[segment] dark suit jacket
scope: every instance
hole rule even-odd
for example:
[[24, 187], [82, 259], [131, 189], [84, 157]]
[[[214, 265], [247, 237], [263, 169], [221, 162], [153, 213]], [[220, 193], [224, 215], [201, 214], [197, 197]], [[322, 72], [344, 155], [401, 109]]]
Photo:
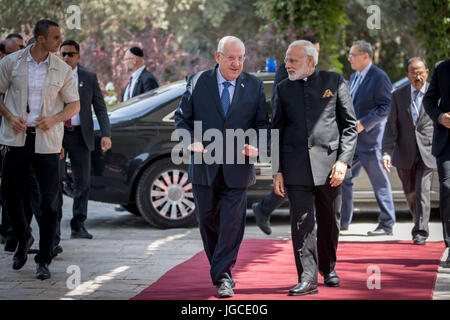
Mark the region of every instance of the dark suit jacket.
[[[384, 129], [389, 110], [392, 86], [389, 78], [384, 71], [372, 64], [369, 70], [355, 94], [353, 102], [355, 112], [357, 118], [366, 129], [358, 135], [357, 151], [365, 151], [381, 149]], [[350, 76], [349, 82], [350, 88], [355, 78], [356, 72]]]
[[[338, 159], [350, 165], [355, 151], [357, 136], [356, 119], [348, 87], [342, 76], [334, 72], [316, 70], [315, 73], [309, 77], [306, 83], [302, 80], [291, 81], [287, 78], [277, 85], [274, 101], [275, 114], [273, 118], [273, 129], [278, 129], [280, 138], [280, 150], [279, 154], [280, 164], [279, 172], [283, 173], [285, 185], [325, 185], [330, 174], [332, 167]], [[329, 89], [333, 95], [329, 97], [324, 97], [324, 93]], [[350, 177], [350, 169], [347, 173]], [[276, 152], [273, 148], [272, 152]]]
[[[270, 129], [270, 124], [266, 107], [263, 82], [254, 76], [244, 72], [236, 79], [236, 86], [230, 107], [225, 118], [221, 103], [216, 75], [217, 71], [217, 65], [216, 68], [198, 73], [188, 78], [186, 90], [175, 113], [175, 124], [177, 129], [185, 129], [189, 131], [192, 139], [189, 143], [194, 141], [194, 121], [202, 121], [201, 141], [207, 150], [210, 141], [203, 140], [203, 133], [209, 129], [218, 129], [222, 134], [224, 144], [226, 149], [225, 129], [241, 129], [245, 131], [251, 128], [256, 129]], [[244, 164], [223, 164], [223, 173], [226, 185], [231, 188], [246, 188], [256, 182], [254, 168], [248, 161]], [[194, 164], [194, 158], [192, 154], [189, 169], [189, 176], [191, 183], [211, 186], [219, 169], [220, 164]], [[234, 155], [241, 152], [235, 142], [234, 149]]]
[[[390, 114], [386, 126], [383, 139], [383, 153], [391, 156], [393, 166], [402, 169], [411, 169], [414, 163], [417, 151], [417, 147], [423, 161], [428, 168], [436, 168], [436, 160], [431, 153], [431, 149], [433, 130], [433, 122], [427, 114], [422, 106], [419, 114], [419, 118], [416, 127], [414, 124], [411, 108], [411, 84], [407, 85], [393, 92], [390, 108]], [[424, 85], [428, 88], [428, 82]]]
[[100, 88], [96, 74], [89, 71], [85, 68], [79, 65], [78, 66], [78, 72], [79, 84], [78, 88], [80, 99], [80, 122], [83, 139], [87, 147], [90, 151], [94, 151], [94, 132], [92, 112], [91, 105], [93, 107], [101, 129], [102, 135], [103, 136], [111, 137], [110, 123], [102, 92]]
[[[137, 96], [141, 94], [149, 91], [158, 87], [159, 87], [158, 83], [156, 79], [151, 72], [150, 72], [145, 69], [144, 69], [138, 79], [133, 90], [131, 97]], [[126, 88], [122, 92], [121, 98], [123, 102], [123, 100]]]
[[441, 63], [436, 67], [431, 79], [430, 85], [423, 100], [423, 104], [426, 111], [433, 121], [435, 128], [433, 138], [432, 152], [434, 156], [438, 157], [448, 144], [449, 134], [450, 130], [441, 125], [438, 121], [439, 116], [443, 113], [450, 112], [450, 59]]

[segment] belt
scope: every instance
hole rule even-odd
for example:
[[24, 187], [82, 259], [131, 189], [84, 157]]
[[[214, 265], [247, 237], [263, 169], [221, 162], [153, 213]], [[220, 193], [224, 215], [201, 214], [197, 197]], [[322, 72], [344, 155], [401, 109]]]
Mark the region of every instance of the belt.
[[71, 127], [64, 126], [64, 130], [67, 132], [73, 132], [81, 128], [79, 127], [81, 126], [77, 125], [75, 126], [69, 126]]
[[36, 128], [34, 127], [27, 127], [26, 132], [28, 134], [36, 134]]

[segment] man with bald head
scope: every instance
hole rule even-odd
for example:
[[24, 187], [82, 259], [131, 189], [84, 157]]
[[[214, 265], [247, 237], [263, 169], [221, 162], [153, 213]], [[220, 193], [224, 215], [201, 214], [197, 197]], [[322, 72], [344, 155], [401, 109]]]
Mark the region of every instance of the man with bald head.
[[406, 74], [411, 84], [400, 88], [393, 92], [390, 107], [390, 112], [383, 136], [383, 167], [389, 173], [391, 165], [395, 166], [399, 177], [402, 183], [405, 196], [411, 213], [413, 217], [414, 225], [412, 232], [413, 243], [417, 245], [424, 245], [429, 233], [428, 223], [430, 216], [430, 196], [432, 172], [436, 167], [436, 160], [431, 151], [431, 143], [433, 135], [433, 122], [422, 106], [422, 101], [429, 86], [426, 81], [429, 73], [425, 60], [420, 57], [415, 57], [408, 60]]
[[[192, 152], [189, 168], [189, 179], [192, 184], [196, 208], [196, 215], [205, 250], [211, 266], [210, 273], [213, 284], [218, 287], [217, 297], [222, 298], [234, 296], [232, 288], [235, 284], [232, 277], [231, 270], [235, 263], [244, 232], [246, 211], [247, 188], [255, 183], [255, 171], [249, 157], [255, 159], [259, 150], [248, 140], [246, 144], [238, 145], [232, 142], [240, 139], [233, 139], [231, 144], [226, 138], [231, 130], [246, 130], [271, 129], [266, 108], [263, 81], [242, 71], [245, 58], [245, 46], [241, 40], [229, 35], [220, 40], [214, 56], [217, 63], [215, 68], [197, 73], [188, 78], [185, 92], [175, 113], [175, 123], [177, 130], [183, 129], [190, 133], [190, 138], [188, 150]], [[204, 135], [212, 129], [221, 136], [213, 142]], [[214, 156], [216, 160], [212, 163], [205, 160], [209, 156]], [[238, 155], [244, 154], [243, 161], [237, 161]], [[217, 140], [223, 142], [218, 146]]]
[[278, 155], [280, 165], [274, 176], [274, 193], [282, 197], [289, 196], [292, 240], [298, 277], [298, 284], [289, 290], [289, 295], [301, 295], [318, 293], [318, 270], [323, 276], [325, 285], [331, 287], [339, 287], [340, 280], [335, 270], [340, 221], [341, 197], [341, 185], [345, 177], [350, 177], [349, 167], [355, 151], [357, 139], [357, 123], [349, 91], [342, 75], [332, 72], [315, 69], [318, 62], [318, 52], [311, 42], [302, 40], [292, 42], [287, 50], [285, 60], [288, 77], [277, 84], [275, 90], [272, 124], [274, 129], [279, 131], [279, 150], [272, 150], [272, 156]]

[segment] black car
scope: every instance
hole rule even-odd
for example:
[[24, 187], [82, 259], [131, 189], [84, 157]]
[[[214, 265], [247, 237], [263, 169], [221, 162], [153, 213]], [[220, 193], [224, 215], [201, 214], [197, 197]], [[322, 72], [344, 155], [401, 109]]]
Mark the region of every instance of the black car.
[[[171, 151], [178, 141], [171, 141], [171, 136], [174, 129], [174, 112], [186, 87], [186, 81], [179, 81], [158, 88], [120, 104], [110, 111], [110, 117], [113, 147], [106, 153], [101, 153], [100, 142], [100, 133], [98, 124], [95, 120], [96, 140], [96, 147], [92, 155], [92, 174], [90, 200], [120, 204], [133, 214], [141, 215], [152, 225], [159, 228], [170, 228], [194, 226], [197, 222], [194, 215], [195, 205], [191, 185], [188, 181], [187, 165], [174, 165], [171, 161]], [[257, 163], [255, 166], [257, 178], [256, 184], [248, 189], [248, 204], [259, 201], [273, 190], [271, 167], [270, 163]], [[355, 209], [378, 209], [371, 185], [366, 174], [362, 171], [360, 177], [355, 180], [354, 191]], [[407, 208], [400, 181], [394, 169], [390, 176], [395, 204], [397, 208]], [[270, 115], [270, 97], [275, 73], [256, 73], [264, 82], [268, 110]], [[438, 207], [438, 189], [437, 174], [433, 176], [432, 207]], [[71, 195], [70, 162], [68, 168], [68, 179], [65, 183], [65, 192]]]

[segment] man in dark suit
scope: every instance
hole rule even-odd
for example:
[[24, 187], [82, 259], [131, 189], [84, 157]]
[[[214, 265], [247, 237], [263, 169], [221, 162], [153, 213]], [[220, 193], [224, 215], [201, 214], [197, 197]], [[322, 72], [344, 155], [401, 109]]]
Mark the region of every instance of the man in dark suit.
[[355, 41], [351, 48], [348, 59], [355, 73], [350, 76], [349, 85], [355, 111], [358, 121], [358, 139], [355, 156], [352, 162], [352, 177], [345, 180], [342, 185], [342, 205], [341, 230], [347, 230], [352, 219], [353, 211], [353, 179], [359, 175], [361, 169], [364, 168], [371, 182], [380, 211], [377, 228], [367, 234], [371, 236], [382, 235], [392, 235], [395, 218], [395, 213], [390, 182], [387, 175], [382, 166], [382, 140], [386, 121], [389, 111], [391, 96], [391, 83], [387, 74], [372, 63], [373, 53], [371, 45], [364, 40]]
[[[91, 166], [91, 153], [94, 149], [94, 133], [92, 111], [92, 106], [97, 117], [102, 132], [101, 145], [102, 151], [105, 152], [110, 149], [112, 145], [110, 135], [111, 137], [110, 124], [106, 107], [96, 74], [89, 71], [78, 64], [80, 57], [80, 48], [78, 43], [72, 40], [65, 40], [60, 47], [60, 53], [63, 59], [72, 69], [77, 85], [80, 98], [80, 112], [65, 122], [63, 144], [65, 155], [61, 162], [62, 176], [65, 172], [65, 159], [68, 153], [70, 159], [74, 182], [74, 186], [73, 217], [71, 221], [71, 238], [80, 238], [91, 239], [94, 237], [87, 231], [84, 223], [87, 218], [88, 198], [90, 186]], [[59, 245], [60, 237], [60, 224], [62, 216], [62, 189], [60, 195], [59, 212], [57, 234], [55, 241], [53, 251], [55, 255], [63, 251]]]
[[325, 285], [335, 287], [341, 284], [335, 269], [339, 230], [341, 202], [341, 184], [345, 177], [351, 174], [347, 169], [353, 157], [357, 139], [356, 119], [348, 88], [342, 76], [336, 73], [316, 69], [318, 58], [317, 51], [309, 41], [300, 40], [291, 43], [286, 53], [286, 68], [290, 77], [277, 84], [274, 103], [273, 129], [279, 129], [279, 150], [272, 149], [272, 153], [279, 156], [279, 170], [274, 176], [274, 190], [277, 195], [284, 197], [287, 191], [290, 207], [292, 240], [298, 275], [298, 284], [289, 290], [289, 295], [301, 295], [317, 293], [318, 271], [323, 275]]
[[[253, 203], [252, 208], [255, 215], [255, 219], [257, 224], [261, 230], [265, 233], [269, 235], [271, 234], [270, 217], [271, 213], [276, 209], [282, 205], [284, 198], [280, 196], [276, 195], [274, 191], [270, 191], [272, 192], [269, 194], [260, 202]], [[277, 69], [272, 89], [271, 106], [273, 105], [273, 101], [277, 84], [288, 77], [285, 65], [286, 65], [284, 61]], [[309, 41], [313, 44], [316, 49], [318, 54], [320, 50], [320, 45], [318, 39], [313, 35], [306, 35], [301, 39]]]
[[433, 123], [422, 107], [422, 101], [428, 86], [427, 82], [428, 70], [424, 59], [419, 57], [408, 59], [407, 68], [407, 74], [410, 84], [393, 92], [388, 120], [383, 137], [383, 168], [390, 173], [391, 162], [396, 169], [403, 186], [404, 193], [414, 222], [412, 233], [414, 244], [423, 246], [429, 234], [428, 224], [430, 216], [430, 201], [431, 179], [433, 170], [436, 166], [436, 160], [431, 153], [431, 144], [433, 132]]
[[131, 73], [129, 82], [125, 88], [122, 93], [122, 97], [121, 101], [126, 101], [133, 97], [141, 94], [151, 90], [159, 86], [156, 79], [153, 74], [146, 70], [144, 62], [144, 54], [142, 49], [138, 47], [132, 47], [126, 52], [124, 57], [124, 61], [127, 71]]
[[[436, 158], [440, 184], [440, 213], [443, 226], [443, 234], [446, 247], [450, 249], [450, 60], [445, 60], [436, 66], [428, 89], [423, 100], [423, 105], [426, 111], [434, 123], [434, 129], [432, 148], [432, 153]], [[447, 266], [450, 266], [450, 251], [446, 260]]]
[[[262, 81], [251, 75], [242, 71], [245, 57], [245, 46], [237, 37], [228, 36], [220, 39], [215, 56], [218, 66], [210, 70], [201, 72], [189, 77], [186, 91], [175, 114], [175, 122], [177, 130], [183, 129], [190, 133], [192, 139], [188, 148], [193, 152], [189, 169], [189, 178], [192, 183], [196, 207], [196, 214], [205, 250], [211, 266], [210, 272], [213, 284], [218, 287], [218, 298], [230, 297], [234, 295], [232, 288], [234, 284], [231, 271], [235, 263], [244, 232], [246, 211], [246, 193], [249, 186], [255, 183], [255, 170], [247, 157], [242, 163], [236, 161], [237, 154], [243, 154], [254, 159], [258, 154], [258, 148], [249, 144], [241, 145], [230, 145], [226, 138], [226, 131], [243, 130], [271, 129], [265, 104], [264, 90]], [[213, 131], [221, 135], [214, 142], [214, 147], [222, 137], [222, 144], [215, 149], [212, 144], [207, 145], [208, 139], [203, 135]], [[207, 155], [213, 155], [219, 158], [212, 163], [206, 160]], [[236, 159], [229, 159], [229, 155], [234, 155]]]

